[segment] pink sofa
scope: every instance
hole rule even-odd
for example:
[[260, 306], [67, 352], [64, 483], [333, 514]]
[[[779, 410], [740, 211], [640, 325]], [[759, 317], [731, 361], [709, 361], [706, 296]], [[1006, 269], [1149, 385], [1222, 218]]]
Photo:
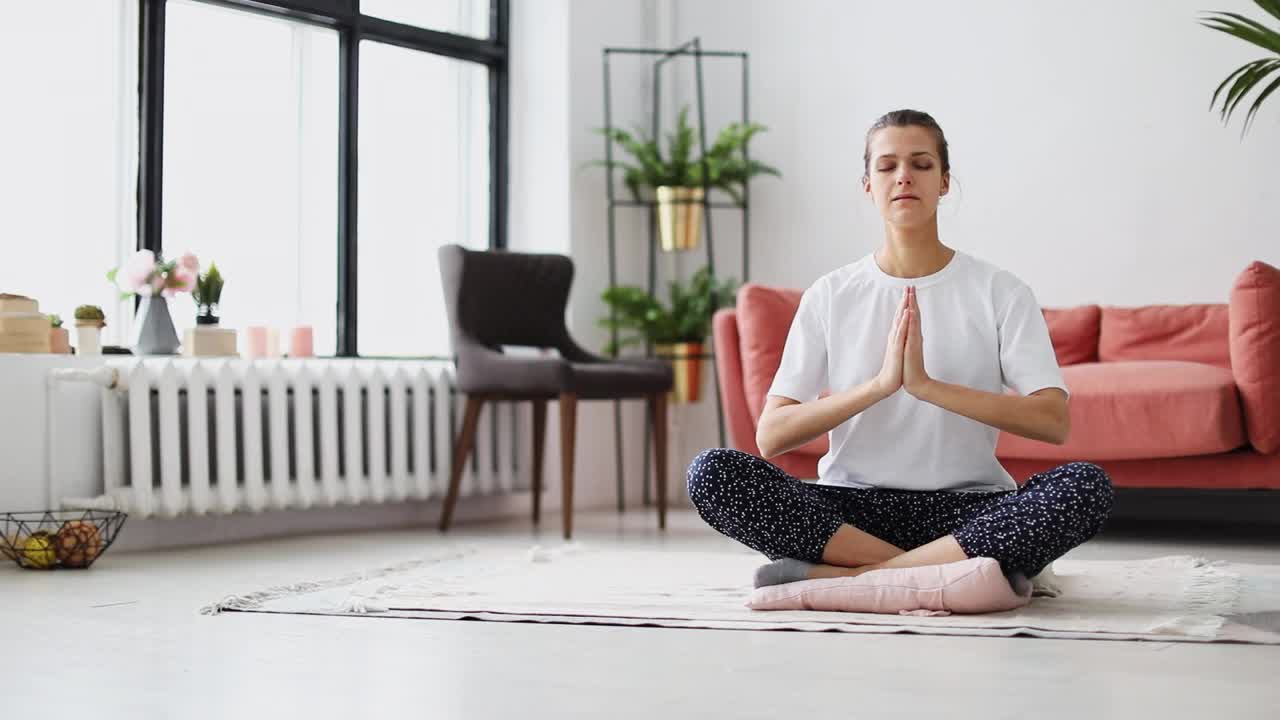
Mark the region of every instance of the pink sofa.
[[[1001, 432], [995, 454], [1019, 483], [1030, 475], [1070, 461], [1085, 460], [1104, 466], [1116, 486], [1219, 489], [1280, 488], [1280, 269], [1255, 261], [1238, 276], [1227, 303], [1126, 308], [1094, 305], [1044, 311], [1060, 366], [1071, 394], [1072, 433], [1061, 447]], [[759, 456], [754, 432], [802, 291], [747, 283], [739, 292], [736, 307], [716, 312], [712, 331], [723, 406], [733, 447]], [[829, 449], [825, 435], [770, 461], [796, 477], [815, 478], [818, 459]]]

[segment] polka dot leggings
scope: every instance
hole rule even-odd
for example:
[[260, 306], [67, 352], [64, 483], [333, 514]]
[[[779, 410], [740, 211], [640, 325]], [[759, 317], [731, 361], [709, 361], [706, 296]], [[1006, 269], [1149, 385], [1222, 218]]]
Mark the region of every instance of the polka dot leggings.
[[989, 492], [921, 491], [852, 488], [801, 482], [761, 458], [737, 450], [708, 449], [696, 456], [688, 470], [688, 492], [703, 519], [718, 531], [774, 559], [786, 557], [821, 563], [824, 547], [840, 526], [847, 523], [906, 551], [951, 534], [968, 556], [996, 558], [1006, 574], [1019, 572], [1031, 578], [1057, 558], [1094, 536], [1101, 528], [1114, 502], [1111, 480], [1099, 466], [1085, 462], [1072, 462], [1033, 476], [1018, 490]]

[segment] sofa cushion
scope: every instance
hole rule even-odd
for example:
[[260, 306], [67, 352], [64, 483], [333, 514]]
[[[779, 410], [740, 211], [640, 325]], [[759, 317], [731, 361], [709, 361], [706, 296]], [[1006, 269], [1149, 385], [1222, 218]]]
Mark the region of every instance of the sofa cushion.
[[1250, 444], [1259, 452], [1274, 453], [1280, 450], [1280, 270], [1266, 263], [1254, 262], [1241, 273], [1231, 290], [1229, 308], [1229, 343], [1231, 363], [1243, 404], [1245, 423]]
[[1130, 308], [1102, 307], [1098, 358], [1103, 362], [1130, 360], [1177, 360], [1204, 363], [1228, 369], [1231, 363], [1228, 340], [1228, 306], [1224, 304], [1200, 304], [1196, 305], [1158, 305]]
[[1046, 308], [1042, 310], [1049, 332], [1059, 366], [1097, 361], [1101, 314], [1101, 308], [1097, 305], [1087, 305], [1078, 307], [1057, 309]]
[[996, 449], [997, 457], [1008, 458], [1098, 461], [1190, 456], [1226, 452], [1245, 445], [1242, 412], [1232, 371], [1199, 362], [1165, 361], [1124, 361], [1080, 364], [1063, 368], [1064, 379], [1070, 392], [1071, 433], [1066, 444], [1056, 445], [1001, 432]]
[[[753, 424], [757, 426], [766, 402], [767, 393], [780, 364], [785, 343], [791, 324], [798, 309], [802, 291], [748, 283], [740, 288], [736, 302], [742, 363], [743, 387]], [[824, 455], [829, 449], [829, 439], [825, 434], [792, 451], [808, 454]]]

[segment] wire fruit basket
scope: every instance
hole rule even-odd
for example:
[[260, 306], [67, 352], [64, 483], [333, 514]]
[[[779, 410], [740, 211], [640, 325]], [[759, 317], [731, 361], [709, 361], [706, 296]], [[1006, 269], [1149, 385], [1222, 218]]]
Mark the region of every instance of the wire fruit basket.
[[27, 569], [44, 570], [63, 568], [87, 569], [115, 540], [127, 517], [126, 513], [119, 511], [87, 510], [55, 510], [48, 511], [14, 512], [0, 514], [0, 553]]

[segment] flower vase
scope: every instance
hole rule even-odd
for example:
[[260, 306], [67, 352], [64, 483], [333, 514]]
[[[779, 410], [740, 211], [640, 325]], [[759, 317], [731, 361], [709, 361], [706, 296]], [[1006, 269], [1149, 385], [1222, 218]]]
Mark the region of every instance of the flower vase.
[[180, 346], [169, 309], [167, 299], [163, 297], [148, 296], [141, 298], [135, 318], [132, 347], [135, 355], [175, 355]]

